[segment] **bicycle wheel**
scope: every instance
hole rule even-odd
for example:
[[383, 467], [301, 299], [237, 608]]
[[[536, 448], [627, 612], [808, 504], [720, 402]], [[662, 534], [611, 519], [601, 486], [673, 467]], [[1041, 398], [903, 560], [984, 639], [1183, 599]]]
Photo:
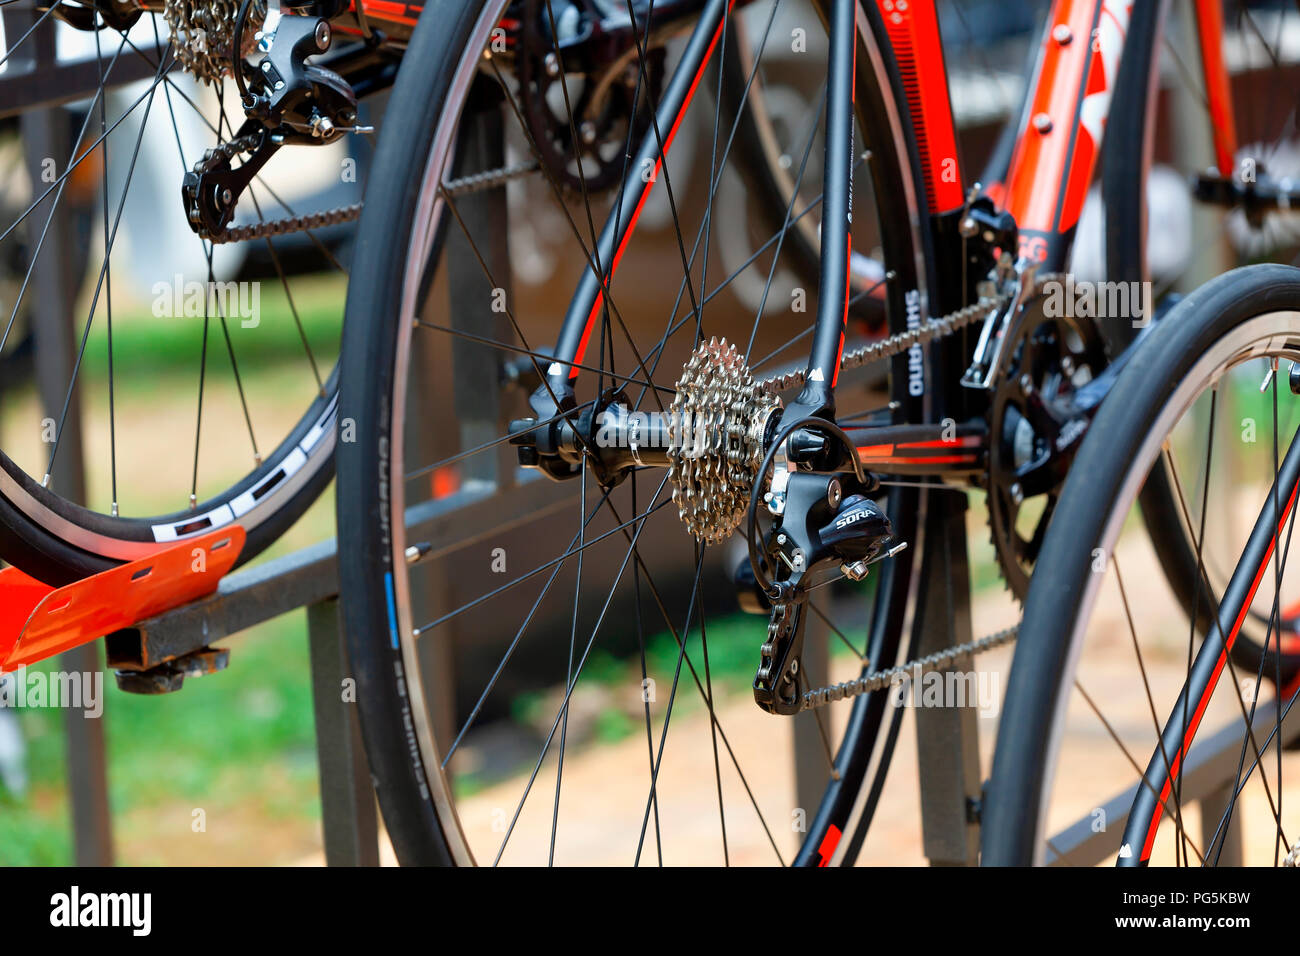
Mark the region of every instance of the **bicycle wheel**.
[[[238, 521], [248, 533], [244, 561], [270, 545], [300, 517], [332, 476], [338, 351], [350, 223], [227, 241], [231, 236], [202, 237], [192, 228], [181, 184], [203, 162], [220, 169], [252, 160], [236, 133], [245, 121], [222, 49], [229, 49], [239, 3], [204, 7], [210, 44], [188, 19], [189, 6], [160, 2], [142, 10], [107, 3], [17, 4], [4, 5], [5, 81], [16, 98], [0, 107], [0, 159], [6, 184], [0, 224], [4, 296], [0, 319], [0, 446], [0, 557], [49, 584], [60, 584], [154, 552], [178, 540]], [[232, 199], [235, 231], [358, 199], [357, 167], [367, 154], [345, 136], [311, 150], [283, 149]], [[261, 6], [253, 4], [249, 24], [260, 24]]]
[[[987, 864], [1228, 862], [1277, 863], [1292, 850], [1299, 825], [1293, 800], [1283, 800], [1283, 781], [1295, 775], [1295, 724], [1283, 719], [1295, 697], [1300, 670], [1285, 650], [1300, 577], [1289, 563], [1300, 409], [1282, 374], [1300, 357], [1300, 270], [1270, 264], [1229, 272], [1187, 297], [1143, 341], [1104, 403], [1068, 479], [1029, 593], [999, 730], [983, 825], [983, 860]], [[1143, 484], [1158, 466], [1169, 476], [1179, 510], [1195, 541], [1192, 587], [1214, 611], [1213, 623], [1189, 612], [1177, 582], [1153, 573], [1163, 560], [1135, 513]], [[1232, 539], [1210, 529], [1209, 516], [1226, 510], [1249, 515], [1246, 533]], [[1240, 655], [1243, 621], [1253, 615], [1267, 623], [1260, 653]], [[1222, 586], [1206, 573], [1217, 565], [1230, 570]], [[1274, 503], [1277, 476], [1287, 476]]]
[[[519, 468], [508, 422], [528, 411], [558, 325], [621, 183], [642, 169], [622, 169], [629, 134], [656, 136], [650, 121], [593, 111], [583, 92], [615, 82], [592, 65], [542, 98], [536, 63], [553, 78], [566, 74], [566, 52], [550, 45], [572, 7], [541, 3], [538, 24], [502, 23], [503, 0], [426, 8], [394, 92], [362, 225], [343, 341], [341, 420], [356, 430], [339, 445], [339, 518], [345, 618], [366, 747], [389, 834], [403, 863], [658, 861], [851, 862], [872, 803], [863, 782], [888, 765], [883, 695], [870, 695], [823, 724], [811, 804], [793, 795], [790, 757], [774, 758], [791, 726], [757, 712], [749, 692], [765, 624], [734, 615], [736, 553], [695, 542], [669, 506], [664, 470], [647, 464], [614, 476], [585, 466], [552, 483]], [[617, 391], [638, 398], [631, 408], [667, 408], [697, 344], [722, 336], [739, 346], [733, 360], [765, 373], [805, 354], [812, 322], [790, 300], [777, 317], [747, 310], [728, 293], [736, 273], [717, 272], [717, 244], [749, 223], [748, 210], [714, 201], [719, 185], [734, 174], [730, 117], [707, 90], [671, 124], [675, 144], [628, 243], [579, 372], [579, 410]], [[926, 249], [902, 99], [893, 84], [876, 11], [859, 9], [856, 93], [861, 156], [853, 219], [855, 244], [882, 246], [894, 277], [884, 283], [894, 331], [924, 304]], [[911, 558], [891, 561], [857, 615], [851, 670], [895, 659], [907, 616]], [[908, 393], [905, 357], [884, 380], [843, 376], [836, 390], [842, 408], [922, 419], [924, 397]], [[673, 83], [678, 46], [669, 43], [660, 79], [657, 48], [610, 67], [632, 88], [609, 93], [606, 102], [643, 103]], [[902, 536], [914, 542], [921, 499], [911, 488], [897, 490], [888, 506]], [[721, 31], [742, 15], [755, 52], [769, 28], [773, 4], [757, 3], [721, 18]], [[772, 282], [783, 233], [777, 232], [745, 268]], [[822, 161], [809, 155], [819, 116], [811, 115], [801, 138], [798, 168]], [[539, 135], [565, 147], [549, 165]], [[664, 749], [670, 724], [683, 758]], [[788, 220], [817, 206], [790, 208]]]
[[[1139, 5], [1133, 12], [1109, 122], [1104, 170], [1106, 277], [1124, 283], [1146, 283], [1154, 313], [1162, 314], [1199, 283], [1237, 265], [1268, 260], [1293, 263], [1300, 250], [1296, 218], [1284, 209], [1258, 209], [1246, 194], [1232, 194], [1221, 184], [1282, 183], [1296, 171], [1295, 110], [1283, 97], [1261, 102], [1260, 89], [1300, 89], [1300, 63], [1290, 53], [1286, 38], [1300, 30], [1300, 20], [1293, 9], [1252, 10], [1244, 4], [1227, 4], [1221, 51], [1195, 49], [1197, 21], [1190, 10], [1159, 3]], [[1189, 608], [1196, 601], [1193, 545], [1176, 503], [1170, 477], [1159, 466], [1142, 491], [1143, 515], [1169, 580]], [[1209, 99], [1195, 67], [1215, 51], [1224, 56], [1233, 78], [1226, 103], [1243, 140], [1222, 177]], [[1239, 654], [1259, 654], [1268, 622], [1252, 613], [1244, 624]], [[1101, 323], [1114, 351], [1131, 341], [1141, 323], [1122, 320]], [[1234, 541], [1246, 528], [1222, 526], [1245, 518], [1223, 512], [1210, 518], [1210, 534]], [[1226, 586], [1231, 566], [1205, 569], [1216, 586]], [[1212, 610], [1202, 604], [1199, 612], [1208, 623]]]

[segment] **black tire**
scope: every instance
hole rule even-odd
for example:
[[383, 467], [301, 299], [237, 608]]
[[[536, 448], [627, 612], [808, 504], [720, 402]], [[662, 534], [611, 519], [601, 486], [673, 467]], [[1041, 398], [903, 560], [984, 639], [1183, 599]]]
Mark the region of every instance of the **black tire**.
[[[441, 773], [422, 753], [408, 679], [388, 611], [395, 558], [389, 532], [389, 449], [402, 438], [391, 433], [398, 326], [410, 239], [420, 188], [439, 125], [459, 106], [447, 100], [487, 2], [431, 5], [423, 11], [388, 109], [395, 120], [382, 138], [361, 227], [343, 337], [341, 421], [353, 420], [358, 441], [339, 444], [339, 551], [347, 638], [356, 680], [364, 740], [386, 825], [401, 863], [446, 865], [461, 862], [445, 835], [442, 816], [453, 812], [430, 781]], [[848, 823], [885, 717], [884, 696], [872, 695], [856, 701], [849, 752], [840, 752], [841, 777], [810, 824], [810, 834]], [[892, 286], [891, 313], [899, 328], [906, 327], [904, 296], [927, 288], [930, 254], [909, 199], [918, 193], [901, 185], [881, 193], [902, 280]], [[879, 162], [891, 164], [890, 182], [921, 182], [906, 123], [905, 101], [896, 85], [882, 92], [863, 70], [857, 98], [862, 117], [878, 135], [890, 129], [889, 142], [909, 144]], [[885, 659], [897, 654], [912, 563], [898, 561], [885, 586], [900, 599], [878, 613], [877, 647]], [[905, 356], [894, 367], [901, 414], [919, 422], [925, 397], [908, 394]], [[913, 489], [903, 489], [896, 518], [903, 536], [914, 534], [921, 506]], [[866, 4], [861, 20], [877, 38], [885, 36], [874, 5]], [[816, 864], [819, 841], [810, 836], [798, 861]], [[883, 57], [879, 66], [897, 77]], [[891, 116], [884, 103], [900, 104]], [[889, 49], [876, 39], [876, 50]]]
[[1177, 305], [1141, 345], [1102, 406], [1074, 463], [1049, 530], [1028, 597], [1006, 692], [982, 823], [982, 862], [986, 865], [1029, 865], [1037, 862], [1044, 794], [1054, 772], [1053, 740], [1062, 719], [1060, 711], [1073, 678], [1069, 663], [1079, 653], [1077, 629], [1093, 574], [1094, 549], [1104, 547], [1103, 532], [1116, 508], [1129, 509], [1120, 492], [1135, 469], [1140, 450], [1154, 432], [1157, 416], [1195, 365], [1222, 338], [1255, 315], [1300, 309], [1300, 269], [1270, 265], [1236, 270], [1215, 279]]
[[[286, 498], [274, 500], [274, 508], [248, 532], [236, 566], [246, 563], [276, 542], [313, 504], [333, 478], [333, 410], [338, 379], [337, 369], [326, 384], [327, 396], [317, 400], [294, 430], [257, 470], [221, 495], [197, 504], [194, 509], [147, 519], [111, 518], [80, 507], [42, 488], [0, 451], [0, 467], [33, 500], [95, 538], [109, 552], [80, 547], [50, 530], [47, 523], [35, 521], [0, 490], [0, 553], [9, 562], [46, 584], [61, 586], [115, 566], [130, 558], [113, 553], [119, 548], [158, 549], [166, 545], [154, 542], [155, 525], [183, 524], [198, 516], [220, 509], [258, 486], [272, 486], [286, 459], [296, 452], [309, 434], [318, 434], [323, 443], [294, 477], [296, 488]], [[216, 525], [193, 532], [199, 534], [216, 529]]]

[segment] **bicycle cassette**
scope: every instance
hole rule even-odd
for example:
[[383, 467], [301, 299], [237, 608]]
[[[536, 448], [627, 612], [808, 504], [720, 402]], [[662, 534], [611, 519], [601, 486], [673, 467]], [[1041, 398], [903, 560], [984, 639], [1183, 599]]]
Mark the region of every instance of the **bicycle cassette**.
[[768, 430], [782, 406], [779, 397], [754, 380], [740, 353], [724, 339], [713, 339], [699, 346], [683, 368], [671, 409], [668, 456], [673, 494], [681, 519], [695, 539], [713, 544], [726, 539], [742, 523], [766, 448]]

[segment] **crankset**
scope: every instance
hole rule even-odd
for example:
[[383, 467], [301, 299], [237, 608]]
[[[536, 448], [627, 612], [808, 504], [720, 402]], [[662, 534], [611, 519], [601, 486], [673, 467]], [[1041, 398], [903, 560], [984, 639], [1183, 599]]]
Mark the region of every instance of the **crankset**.
[[992, 541], [1007, 586], [1019, 601], [1025, 598], [1031, 573], [1074, 455], [1088, 429], [1092, 409], [1079, 405], [1078, 390], [1099, 377], [1107, 365], [1106, 348], [1094, 317], [1052, 305], [1058, 299], [1068, 307], [1073, 297], [1044, 295], [1041, 288], [1022, 303], [999, 350], [1000, 360], [994, 371], [988, 416], [987, 511]]

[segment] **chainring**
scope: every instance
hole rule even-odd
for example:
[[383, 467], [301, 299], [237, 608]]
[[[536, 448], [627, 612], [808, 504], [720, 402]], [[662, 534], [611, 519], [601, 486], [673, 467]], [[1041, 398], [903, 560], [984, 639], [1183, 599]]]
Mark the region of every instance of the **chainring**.
[[1061, 454], [1061, 447], [1073, 448], [1068, 436], [1058, 435], [1053, 410], [1062, 408], [1075, 390], [1097, 376], [1107, 364], [1105, 344], [1093, 317], [1047, 316], [1044, 310], [1045, 297], [1040, 294], [1026, 302], [1012, 340], [1007, 343], [989, 409], [988, 496], [988, 518], [992, 541], [1004, 580], [1016, 599], [1023, 601], [1028, 590], [1030, 576], [1066, 477], [1072, 450]]

